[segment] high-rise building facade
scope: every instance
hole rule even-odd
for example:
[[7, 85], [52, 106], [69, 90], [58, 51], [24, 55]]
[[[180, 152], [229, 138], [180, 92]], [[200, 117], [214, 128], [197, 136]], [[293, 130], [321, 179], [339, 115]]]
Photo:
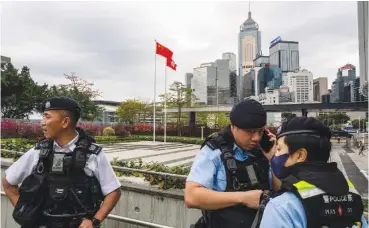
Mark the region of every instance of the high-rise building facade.
[[236, 58], [236, 54], [229, 52], [227, 52], [222, 54], [222, 59], [225, 60], [229, 60], [229, 69], [232, 71], [237, 71]]
[[193, 77], [191, 81], [191, 87], [193, 90], [193, 92], [197, 99], [196, 103], [202, 104], [203, 105], [207, 104], [207, 87], [208, 77], [209, 71], [208, 73], [209, 67], [203, 64], [198, 67], [193, 69]]
[[320, 77], [313, 80], [313, 100], [315, 101], [322, 102], [322, 95], [327, 94], [328, 92], [328, 81], [327, 77]]
[[243, 87], [243, 98], [246, 98], [252, 96], [257, 96], [260, 94], [265, 93], [265, 88], [267, 87], [272, 90], [275, 89], [279, 89], [282, 84], [282, 73], [280, 69], [276, 67], [272, 67], [268, 64], [267, 64], [263, 67], [254, 67], [249, 73], [248, 72], [244, 78]]
[[191, 88], [191, 81], [193, 77], [193, 73], [186, 73], [185, 76], [185, 82], [186, 88]]
[[263, 67], [267, 64], [269, 64], [269, 56], [258, 55], [254, 60], [254, 67]]
[[235, 86], [234, 77], [235, 72], [230, 70], [230, 59], [219, 59], [214, 62], [206, 63], [200, 65], [200, 67], [194, 68], [193, 72], [193, 76], [191, 82], [191, 87], [194, 91], [194, 95], [198, 98], [197, 103], [201, 104], [212, 105], [216, 105], [218, 104], [223, 105], [230, 104], [234, 104], [235, 100], [233, 94], [238, 91], [230, 87]]
[[368, 19], [369, 9], [369, 5], [368, 1], [359, 1], [357, 2], [358, 12], [358, 26], [359, 50], [360, 78], [360, 87], [363, 88], [365, 84], [366, 85], [366, 89], [364, 89], [363, 94], [367, 96], [367, 92], [368, 92], [367, 88], [369, 71], [368, 68], [368, 60], [369, 62], [368, 55], [369, 55], [368, 48], [368, 32], [369, 24]]
[[11, 63], [11, 58], [9, 57], [4, 56], [0, 56], [1, 58], [1, 64]]
[[294, 96], [295, 98], [294, 102], [297, 103], [303, 103], [312, 102], [313, 100], [313, 74], [309, 71], [304, 69], [299, 71], [293, 72], [288, 72], [286, 75], [286, 84], [289, 88], [290, 92], [294, 92]]
[[291, 72], [298, 71], [299, 69], [299, 43], [295, 41], [284, 41], [279, 37], [277, 38], [271, 42], [271, 44], [269, 48], [269, 61], [271, 65], [272, 66], [276, 66], [280, 68], [282, 72]]
[[240, 26], [240, 30], [238, 40], [238, 55], [239, 60], [238, 64], [239, 68], [239, 75], [240, 79], [239, 88], [242, 88], [243, 77], [249, 72], [250, 72], [253, 67], [253, 62], [257, 55], [261, 53], [261, 34], [259, 30], [259, 25], [252, 19], [251, 15], [251, 11], [249, 11], [247, 20]]
[[331, 87], [332, 91], [330, 98], [331, 103], [344, 102], [350, 102], [351, 100], [351, 90], [353, 83], [353, 82], [356, 78], [356, 69], [354, 65], [350, 64], [346, 64], [338, 69], [337, 76]]

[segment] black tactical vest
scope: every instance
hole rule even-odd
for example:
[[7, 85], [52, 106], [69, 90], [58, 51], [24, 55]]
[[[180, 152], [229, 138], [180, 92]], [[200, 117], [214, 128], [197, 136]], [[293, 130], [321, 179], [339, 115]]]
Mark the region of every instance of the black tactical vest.
[[361, 228], [361, 218], [363, 214], [363, 205], [361, 197], [348, 179], [347, 182], [349, 190], [346, 194], [338, 196], [331, 195], [309, 183], [298, 179], [290, 175], [287, 179], [282, 182], [282, 189], [279, 194], [288, 191], [293, 192], [301, 201], [305, 210], [307, 221], [307, 228], [344, 228], [348, 227], [351, 228], [354, 224]]
[[[213, 150], [220, 149], [222, 162], [225, 168], [227, 184], [225, 191], [228, 192], [241, 191], [245, 191], [257, 189], [266, 190], [270, 189], [269, 182], [269, 163], [260, 150], [254, 149], [245, 161], [239, 161], [234, 158], [235, 153], [233, 149], [234, 145], [234, 139], [229, 126], [221, 131], [210, 136], [206, 139], [202, 146], [207, 145]], [[222, 209], [207, 211], [203, 211], [203, 213], [207, 227], [216, 228], [226, 228], [230, 227], [235, 228], [243, 228], [250, 227], [256, 214], [257, 210], [249, 208], [243, 205], [237, 205]]]
[[81, 218], [92, 218], [98, 210], [104, 198], [101, 191], [101, 187], [96, 177], [86, 175], [84, 168], [89, 157], [93, 154], [98, 155], [102, 148], [96, 144], [92, 144], [88, 137], [81, 136], [79, 139], [73, 152], [67, 153], [55, 152], [49, 143], [44, 142], [40, 144], [40, 158], [35, 168], [34, 172], [40, 173], [46, 173], [45, 186], [45, 198], [42, 210], [42, 216], [39, 221], [44, 225], [57, 224], [61, 222], [65, 224], [71, 221], [76, 221], [76, 224], [80, 222]]

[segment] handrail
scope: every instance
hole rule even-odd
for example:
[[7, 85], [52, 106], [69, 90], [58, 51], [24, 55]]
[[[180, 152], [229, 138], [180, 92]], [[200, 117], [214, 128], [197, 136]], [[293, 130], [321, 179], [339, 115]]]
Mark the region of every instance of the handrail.
[[145, 174], [160, 175], [158, 176], [170, 177], [177, 178], [182, 180], [186, 180], [187, 176], [186, 175], [182, 175], [169, 173], [159, 172], [146, 170], [131, 168], [126, 167], [112, 166], [113, 169], [119, 171], [128, 171], [141, 173]]
[[[160, 176], [164, 176], [166, 180], [166, 177], [170, 177], [177, 178], [181, 180], [186, 180], [187, 176], [186, 175], [182, 175], [169, 173], [159, 172], [146, 170], [131, 168], [126, 167], [112, 166], [113, 169], [117, 171], [124, 171], [141, 173], [146, 174], [156, 175]], [[22, 155], [24, 152], [21, 152], [4, 149], [1, 149], [1, 151], [18, 154]]]
[[[130, 218], [120, 216], [112, 214], [110, 214], [106, 217], [109, 219], [114, 220], [119, 222], [123, 222], [135, 225], [138, 225], [150, 228], [174, 228], [172, 227], [166, 226], [149, 222], [141, 221], [143, 220], [138, 220]], [[1, 191], [1, 195], [6, 195], [5, 192]]]

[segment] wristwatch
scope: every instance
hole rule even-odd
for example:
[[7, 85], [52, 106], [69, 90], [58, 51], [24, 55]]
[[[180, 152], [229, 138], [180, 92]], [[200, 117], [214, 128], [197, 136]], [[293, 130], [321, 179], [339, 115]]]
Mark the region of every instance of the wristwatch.
[[92, 223], [94, 228], [100, 228], [101, 224], [101, 221], [98, 219], [94, 217], [93, 216]]

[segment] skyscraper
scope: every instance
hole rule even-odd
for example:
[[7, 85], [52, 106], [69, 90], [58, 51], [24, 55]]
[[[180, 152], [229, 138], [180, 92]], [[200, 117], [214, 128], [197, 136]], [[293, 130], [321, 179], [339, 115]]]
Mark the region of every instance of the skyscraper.
[[299, 70], [299, 43], [295, 41], [285, 41], [280, 38], [282, 37], [277, 37], [277, 38], [270, 42], [269, 53], [270, 53], [269, 57], [270, 65], [273, 66], [280, 68], [282, 72], [282, 83], [285, 84], [285, 80], [284, 80], [287, 74], [287, 72], [294, 72]]
[[235, 71], [237, 70], [236, 63], [236, 55], [234, 53], [228, 52], [227, 53], [223, 53], [222, 55], [222, 59], [224, 60], [228, 59], [229, 61], [229, 67], [230, 71]]
[[[366, 83], [366, 87], [367, 87], [368, 77], [368, 44], [368, 29], [369, 23], [368, 25], [369, 3], [366, 1], [358, 1], [357, 5], [358, 9], [358, 24], [359, 50], [360, 80], [360, 87], [363, 87]], [[365, 90], [362, 92], [365, 94], [367, 93], [367, 89]]]
[[187, 73], [186, 72], [185, 77], [186, 88], [191, 88], [191, 81], [193, 77], [193, 74], [191, 73]]
[[313, 80], [313, 95], [314, 101], [317, 101], [322, 102], [322, 95], [327, 94], [328, 92], [328, 82], [327, 77], [320, 77], [318, 78]]
[[219, 104], [223, 105], [228, 104], [234, 104], [234, 98], [231, 93], [232, 92], [230, 87], [234, 82], [230, 80], [232, 77], [229, 64], [230, 60], [228, 59], [219, 59], [214, 62], [204, 63], [198, 67], [193, 69], [193, 76], [191, 82], [191, 88], [194, 89], [194, 94], [198, 99], [197, 103], [201, 104], [214, 105]]
[[295, 100], [294, 102], [298, 103], [311, 102], [313, 101], [313, 76], [311, 72], [307, 70], [304, 70], [306, 69], [294, 72], [288, 72], [286, 76], [286, 84], [289, 88], [289, 92], [294, 92]]
[[[239, 47], [238, 53], [239, 57], [239, 63], [238, 61], [239, 69], [239, 75], [240, 79], [239, 87], [242, 88], [241, 83], [244, 81], [243, 78], [253, 67], [253, 61], [257, 56], [257, 55], [261, 53], [261, 34], [259, 30], [259, 25], [252, 19], [251, 15], [251, 11], [249, 11], [247, 20], [240, 26], [239, 41], [238, 47]], [[240, 88], [239, 91], [239, 95], [242, 94]]]

